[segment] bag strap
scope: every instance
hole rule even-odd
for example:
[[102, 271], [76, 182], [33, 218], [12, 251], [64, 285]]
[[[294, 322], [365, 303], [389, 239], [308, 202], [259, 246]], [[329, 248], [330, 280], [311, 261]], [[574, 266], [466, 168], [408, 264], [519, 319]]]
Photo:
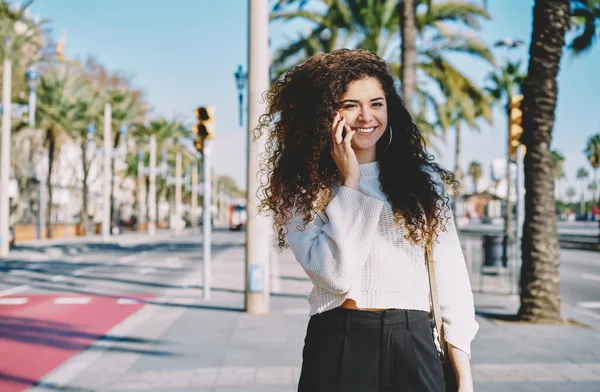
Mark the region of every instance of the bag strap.
[[437, 289], [437, 285], [435, 275], [435, 264], [433, 260], [433, 236], [429, 235], [426, 241], [425, 254], [425, 259], [427, 266], [429, 279], [430, 291], [432, 305], [436, 328], [438, 333], [439, 341], [443, 357], [447, 364], [448, 362], [448, 352], [447, 343], [445, 339], [442, 324], [441, 308], [440, 307]]

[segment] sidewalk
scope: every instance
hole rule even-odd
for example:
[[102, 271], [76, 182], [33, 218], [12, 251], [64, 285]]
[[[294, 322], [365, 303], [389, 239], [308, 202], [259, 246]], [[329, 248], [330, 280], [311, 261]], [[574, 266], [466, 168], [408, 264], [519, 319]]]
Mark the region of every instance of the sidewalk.
[[[280, 279], [273, 282], [274, 292], [271, 297], [271, 310], [268, 315], [254, 316], [244, 313], [244, 247], [235, 247], [216, 255], [213, 264], [211, 300], [204, 302], [201, 288], [181, 288], [165, 304], [150, 304], [109, 332], [107, 337], [73, 358], [43, 379], [42, 383], [28, 391], [167, 391], [228, 392], [239, 391], [290, 392], [296, 390], [308, 312], [306, 296], [311, 286], [304, 273], [289, 251], [280, 254], [278, 266]], [[481, 328], [471, 348], [476, 391], [600, 391], [600, 330], [570, 325], [552, 326], [501, 322], [477, 316]], [[475, 301], [479, 312], [514, 312], [519, 300], [513, 296], [475, 293]]]

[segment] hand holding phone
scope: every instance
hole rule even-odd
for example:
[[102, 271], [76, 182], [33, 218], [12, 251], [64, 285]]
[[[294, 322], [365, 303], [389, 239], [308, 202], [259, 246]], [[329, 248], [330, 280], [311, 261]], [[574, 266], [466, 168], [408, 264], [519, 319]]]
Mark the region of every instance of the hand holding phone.
[[354, 151], [351, 145], [351, 141], [356, 131], [352, 130], [346, 123], [346, 120], [337, 112], [333, 121], [331, 132], [332, 136], [332, 145], [331, 154], [338, 169], [341, 175], [342, 185], [358, 190], [360, 175], [360, 167]]

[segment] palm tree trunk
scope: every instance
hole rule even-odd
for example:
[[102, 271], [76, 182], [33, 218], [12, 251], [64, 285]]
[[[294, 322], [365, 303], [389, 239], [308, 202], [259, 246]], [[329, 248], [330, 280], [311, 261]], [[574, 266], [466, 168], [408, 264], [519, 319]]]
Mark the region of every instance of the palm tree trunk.
[[87, 235], [87, 229], [89, 224], [89, 220], [87, 212], [88, 210], [88, 193], [89, 193], [87, 181], [89, 173], [89, 166], [87, 156], [87, 145], [84, 141], [81, 146], [82, 152], [82, 167], [83, 171], [82, 190], [82, 195], [81, 218], [81, 233], [83, 236]]
[[555, 209], [553, 173], [553, 156], [550, 149], [557, 97], [557, 84], [556, 80], [565, 39], [565, 34], [570, 24], [570, 0], [536, 0], [534, 7], [534, 17], [528, 74], [523, 86], [523, 140], [527, 148], [524, 164], [525, 178], [525, 219], [522, 240], [522, 256], [521, 283], [519, 318], [532, 322], [555, 322], [560, 320], [559, 271], [559, 250]]
[[53, 131], [49, 129], [46, 132], [46, 138], [48, 145], [48, 164], [47, 187], [47, 201], [46, 216], [47, 234], [47, 238], [52, 238], [52, 210], [53, 202], [52, 181], [52, 177], [54, 158], [56, 145]]
[[[457, 180], [462, 183], [462, 175], [460, 164], [460, 152], [461, 134], [461, 130], [460, 121], [457, 121], [455, 127], [456, 134], [455, 147], [455, 161], [454, 174]], [[453, 206], [453, 214], [456, 219], [457, 216], [457, 211], [458, 203], [460, 198], [460, 194], [455, 195]], [[462, 184], [460, 188], [462, 189]]]
[[402, 94], [405, 104], [411, 107], [416, 77], [416, 61], [417, 55], [416, 44], [417, 30], [415, 21], [416, 19], [416, 0], [400, 0], [399, 13], [400, 13], [401, 37], [401, 80]]

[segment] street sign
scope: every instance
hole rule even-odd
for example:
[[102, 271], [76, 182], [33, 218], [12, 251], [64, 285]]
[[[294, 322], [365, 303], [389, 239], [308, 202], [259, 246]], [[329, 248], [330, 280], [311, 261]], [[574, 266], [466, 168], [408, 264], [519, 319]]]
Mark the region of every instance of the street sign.
[[264, 291], [264, 270], [262, 265], [249, 265], [249, 292], [260, 292]]
[[[18, 119], [24, 117], [29, 111], [29, 105], [25, 104], [20, 104], [12, 103], [11, 106], [11, 117], [14, 119]], [[4, 113], [3, 112], [3, 106], [4, 105], [0, 104], [0, 114]]]

